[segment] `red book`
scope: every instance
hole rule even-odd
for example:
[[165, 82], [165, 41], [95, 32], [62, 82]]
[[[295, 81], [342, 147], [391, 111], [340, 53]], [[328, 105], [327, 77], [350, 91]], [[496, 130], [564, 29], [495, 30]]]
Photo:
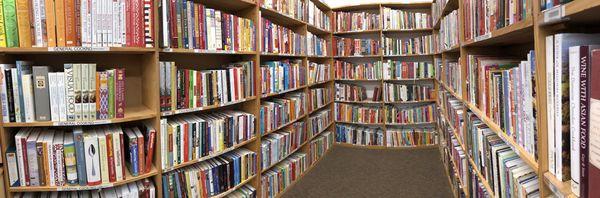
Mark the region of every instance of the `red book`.
[[202, 76], [201, 72], [196, 72], [196, 88], [195, 92], [198, 97], [197, 98], [195, 102], [198, 107], [202, 106], [201, 96], [203, 95], [202, 92], [203, 91]]
[[134, 36], [133, 34], [134, 41], [134, 45], [137, 47], [144, 47], [144, 17], [143, 4], [142, 0], [133, 0], [134, 4], [133, 5], [133, 17], [134, 25], [133, 23], [134, 31]]
[[234, 100], [240, 100], [241, 98], [241, 96], [237, 93], [239, 93], [238, 90], [240, 89], [239, 84], [240, 83], [239, 80], [240, 80], [238, 76], [239, 74], [238, 69], [240, 68], [233, 68], [234, 87], [234, 91], [233, 89], [232, 93], [234, 97]]
[[106, 138], [107, 148], [107, 157], [108, 165], [109, 181], [111, 182], [115, 182], [116, 180], [116, 173], [114, 159], [114, 153], [113, 142], [112, 133], [108, 132], [105, 133]]
[[185, 123], [183, 126], [183, 134], [184, 138], [183, 145], [183, 161], [185, 162], [189, 161], [189, 143], [190, 141], [188, 137], [190, 137], [189, 132], [189, 123]]
[[25, 184], [26, 186], [30, 186], [29, 171], [27, 167], [30, 167], [28, 166], [27, 153], [27, 137], [21, 138], [21, 143], [23, 159], [24, 172], [25, 178]]
[[[600, 119], [600, 117], [595, 117], [593, 112], [597, 112], [600, 107], [600, 78], [594, 78], [592, 77], [600, 75], [600, 49], [596, 49], [591, 52], [592, 60], [590, 66], [591, 66], [588, 77], [590, 82], [588, 85], [589, 94], [590, 99], [587, 104], [589, 109], [589, 126], [587, 127], [589, 135], [587, 136], [589, 144], [587, 147], [590, 150], [587, 153], [588, 164], [587, 185], [586, 185], [588, 192], [587, 197], [600, 197], [600, 188], [591, 188], [600, 186], [600, 158], [597, 156], [600, 152], [598, 139], [600, 134], [600, 131], [594, 130], [598, 126], [596, 120]], [[582, 143], [587, 141], [581, 141]]]
[[234, 50], [237, 51], [241, 51], [240, 48], [239, 43], [241, 40], [239, 31], [238, 27], [239, 23], [238, 24], [239, 18], [240, 17], [234, 16], [233, 19], [233, 32], [234, 38], [235, 38], [233, 42], [234, 42]]
[[135, 1], [133, 0], [125, 0], [125, 4], [126, 16], [125, 15], [126, 22], [126, 26], [125, 24], [126, 30], [126, 45], [127, 47], [131, 47], [133, 46], [132, 31], [132, 22], [133, 24], [132, 17], [132, 1]]
[[115, 79], [115, 110], [116, 108], [115, 117], [118, 118], [122, 118], [124, 117], [125, 109], [125, 102], [126, 104], [125, 97], [125, 68], [115, 69], [115, 74], [116, 78]]
[[[176, 16], [177, 11], [176, 8], [177, 0], [171, 0], [169, 4], [169, 15], [170, 13], [169, 22], [169, 26], [170, 30], [169, 31], [171, 40], [170, 47], [177, 48], [178, 46], [178, 42], [177, 23], [177, 14]], [[129, 25], [126, 27], [130, 28]]]
[[123, 180], [127, 179], [126, 178], [126, 174], [125, 157], [125, 150], [126, 152], [124, 145], [124, 136], [123, 132], [120, 132], [119, 134], [120, 138], [121, 156], [122, 171], [123, 175]]
[[145, 164], [146, 169], [146, 173], [147, 173], [151, 170], [153, 158], [155, 147], [155, 142], [156, 130], [152, 129], [154, 128], [149, 128], [148, 132], [147, 130], [147, 135], [144, 136], [148, 138], [146, 141], [147, 143], [146, 166]]

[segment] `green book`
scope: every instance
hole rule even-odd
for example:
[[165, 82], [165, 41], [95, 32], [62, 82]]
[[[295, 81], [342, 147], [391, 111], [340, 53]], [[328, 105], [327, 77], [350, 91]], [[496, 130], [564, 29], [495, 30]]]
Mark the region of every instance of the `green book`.
[[6, 47], [19, 47], [18, 31], [17, 24], [17, 18], [16, 13], [15, 0], [3, 0], [2, 5], [4, 18], [4, 22], [6, 35]]
[[109, 89], [108, 98], [108, 114], [109, 119], [115, 118], [115, 70], [113, 69], [107, 71], [108, 75], [108, 91]]
[[[5, 29], [4, 14], [3, 9], [0, 9], [0, 47], [6, 47], [6, 34]], [[4, 7], [3, 6], [3, 0], [0, 0], [0, 8]]]

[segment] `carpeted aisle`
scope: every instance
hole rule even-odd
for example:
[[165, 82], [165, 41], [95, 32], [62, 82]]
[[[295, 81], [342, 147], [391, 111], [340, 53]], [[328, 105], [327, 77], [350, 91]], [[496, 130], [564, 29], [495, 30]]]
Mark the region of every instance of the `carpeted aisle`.
[[438, 148], [426, 149], [415, 149], [409, 150], [405, 149], [389, 150], [354, 148], [335, 146], [313, 169], [283, 195], [282, 198], [327, 197], [341, 197], [345, 198], [358, 197], [388, 197], [392, 198], [405, 197], [441, 198], [453, 196], [451, 192], [447, 176], [444, 171]]

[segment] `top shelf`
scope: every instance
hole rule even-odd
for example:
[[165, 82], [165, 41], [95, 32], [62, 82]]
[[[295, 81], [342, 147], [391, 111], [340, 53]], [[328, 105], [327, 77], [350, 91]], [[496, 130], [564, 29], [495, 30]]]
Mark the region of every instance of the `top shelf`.
[[54, 53], [61, 54], [84, 53], [116, 53], [125, 54], [142, 54], [155, 52], [158, 49], [154, 48], [132, 47], [16, 47], [14, 48], [0, 48], [0, 53], [15, 54], [35, 54]]
[[582, 24], [596, 24], [600, 21], [600, 17], [598, 16], [598, 12], [600, 12], [600, 1], [596, 0], [576, 0], [562, 5], [556, 6], [552, 8], [542, 11], [537, 18], [537, 23], [541, 25], [541, 26], [565, 22], [569, 23]]
[[527, 15], [526, 19], [522, 21], [513, 24], [493, 31], [487, 34], [479, 36], [469, 41], [465, 41], [462, 45], [464, 47], [485, 46], [494, 45], [506, 45], [524, 43], [528, 43], [533, 41], [533, 21], [531, 15]]

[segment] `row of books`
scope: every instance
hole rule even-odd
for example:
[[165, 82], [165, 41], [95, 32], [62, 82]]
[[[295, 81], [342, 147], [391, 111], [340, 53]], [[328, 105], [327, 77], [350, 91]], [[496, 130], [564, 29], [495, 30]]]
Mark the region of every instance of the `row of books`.
[[231, 189], [246, 181], [258, 173], [257, 160], [257, 154], [245, 148], [240, 148], [227, 153], [190, 166], [185, 168], [176, 170], [162, 175], [163, 191], [163, 197], [167, 198], [178, 197], [208, 197], [218, 195]]
[[271, 99], [266, 101], [261, 101], [260, 112], [260, 121], [261, 119], [259, 130], [261, 134], [266, 134], [282, 126], [303, 116], [307, 113], [306, 106], [306, 94], [303, 92], [296, 92], [280, 98]]
[[[465, 194], [470, 192], [464, 192], [463, 187], [466, 187], [467, 184], [463, 178], [466, 173], [460, 170], [465, 170], [463, 169], [458, 169], [454, 162], [462, 163], [464, 160], [458, 160], [458, 161], [454, 159], [455, 155], [452, 154], [456, 153], [459, 149], [464, 155], [464, 152], [461, 147], [454, 134], [453, 128], [449, 124], [444, 116], [441, 114], [438, 118], [438, 126], [440, 130], [440, 141], [442, 150], [442, 154], [441, 158], [449, 174], [454, 191], [466, 198]], [[467, 162], [467, 170], [472, 169]]]
[[154, 152], [156, 131], [148, 122], [138, 126], [125, 127], [108, 125], [92, 128], [86, 128], [76, 127], [71, 131], [42, 128], [22, 128], [16, 133], [14, 146], [10, 146], [6, 153], [10, 186], [64, 186], [69, 185], [92, 186], [111, 183], [124, 180], [126, 175], [137, 176], [149, 172], [153, 169], [152, 165]]
[[572, 187], [572, 192], [580, 197], [595, 197], [600, 196], [600, 190], [594, 187], [600, 185], [600, 166], [595, 160], [595, 154], [599, 152], [599, 141], [594, 141], [597, 136], [595, 125], [596, 121], [594, 101], [598, 98], [598, 83], [594, 80], [594, 76], [600, 74], [600, 45], [599, 34], [564, 33], [546, 36], [546, 63], [545, 68], [551, 68], [546, 70], [546, 83], [547, 87], [545, 91], [547, 102], [540, 105], [546, 105], [547, 112], [547, 123], [539, 123], [544, 126], [548, 126], [548, 169], [559, 181], [570, 182]]
[[487, 190], [483, 182], [483, 181], [480, 180], [476, 173], [472, 168], [472, 166], [469, 166], [469, 167], [471, 171], [471, 191], [470, 191], [474, 198], [475, 197], [490, 197], [490, 193]]
[[329, 81], [331, 78], [330, 70], [331, 68], [329, 64], [322, 64], [314, 62], [309, 62], [308, 67], [308, 84], [311, 85], [318, 83]]
[[435, 71], [432, 63], [428, 62], [408, 62], [396, 60], [389, 60], [389, 59], [383, 62], [383, 79], [392, 79], [397, 80], [410, 79], [433, 78]]
[[537, 134], [535, 127], [536, 123], [534, 104], [535, 95], [534, 90], [535, 67], [534, 52], [530, 51], [527, 55], [527, 60], [522, 61], [516, 59], [486, 56], [469, 55], [467, 58], [467, 77], [470, 82], [467, 87], [467, 100], [473, 104], [476, 104], [480, 110], [484, 112], [494, 123], [498, 124], [505, 134], [511, 137], [529, 153], [533, 155], [536, 151], [535, 134]]
[[336, 135], [335, 133], [336, 142], [340, 143], [344, 143], [357, 145], [368, 146], [383, 146], [384, 134], [383, 130], [380, 128], [359, 126], [342, 124], [336, 124]]
[[442, 76], [444, 76], [442, 72], [443, 72], [443, 62], [441, 57], [434, 57], [433, 61], [434, 73], [435, 79], [436, 79], [440, 82], [442, 82], [443, 81]]
[[267, 169], [283, 160], [294, 152], [302, 146], [309, 139], [307, 133], [307, 127], [305, 122], [296, 122], [289, 128], [285, 130], [274, 132], [267, 135], [261, 139], [261, 170]]
[[438, 100], [440, 105], [440, 109], [444, 111], [447, 117], [445, 117], [450, 125], [456, 132], [458, 137], [462, 142], [466, 142], [464, 132], [464, 128], [465, 110], [464, 106], [461, 101], [456, 98], [447, 91], [440, 91], [438, 96]]
[[309, 94], [311, 101], [309, 108], [310, 112], [311, 112], [328, 104], [331, 102], [332, 95], [331, 90], [330, 88], [314, 88], [309, 90]]
[[165, 118], [160, 120], [161, 135], [160, 139], [161, 145], [161, 161], [163, 169], [172, 168], [184, 163], [221, 153], [226, 150], [245, 142], [255, 137], [255, 127], [256, 119], [254, 115], [239, 111], [223, 111], [199, 115], [189, 114]]
[[148, 198], [152, 198], [157, 196], [157, 189], [154, 183], [150, 180], [146, 178], [146, 179], [117, 186], [113, 187], [105, 188], [98, 190], [67, 191], [39, 192], [31, 192], [17, 193], [13, 194], [13, 198], [20, 198], [43, 197], [50, 197], [54, 198], [59, 197], [82, 198], [91, 197], [103, 198], [110, 197], [131, 197]]
[[374, 90], [369, 90], [364, 86], [352, 84], [340, 83], [336, 83], [335, 86], [336, 90], [335, 95], [335, 101], [351, 101], [355, 102], [360, 101], [380, 101], [381, 97], [378, 97], [379, 92], [380, 88], [375, 86]]
[[384, 83], [383, 87], [383, 97], [384, 101], [389, 102], [400, 102], [413, 101], [434, 100], [434, 94], [435, 88], [431, 85], [406, 84], [388, 83]]
[[330, 131], [326, 131], [321, 134], [310, 142], [309, 147], [308, 153], [309, 161], [308, 163], [312, 165], [324, 155], [329, 149], [333, 147], [334, 136], [333, 138], [334, 133]]
[[443, 12], [449, 0], [442, 0], [438, 1], [432, 2], [432, 16], [434, 23], [439, 20], [441, 19]]
[[459, 21], [458, 10], [455, 10], [443, 17], [441, 21], [438, 40], [436, 40], [438, 48], [441, 51], [452, 49], [454, 47], [458, 47], [459, 43], [459, 31], [458, 27]]
[[384, 55], [402, 55], [400, 56], [409, 55], [426, 55], [433, 54], [434, 44], [432, 35], [425, 35], [416, 37], [408, 38], [400, 38], [384, 37], [382, 45], [383, 45], [383, 51]]
[[463, 80], [462, 82], [461, 68], [460, 63], [455, 60], [444, 60], [443, 66], [444, 65], [442, 73], [445, 74], [443, 83], [446, 85], [459, 96], [462, 96], [462, 86]]
[[380, 18], [379, 14], [375, 13], [367, 12], [334, 12], [334, 16], [335, 32], [345, 32], [367, 30], [371, 30], [380, 29], [379, 22], [380, 24]]
[[437, 144], [437, 135], [435, 129], [431, 128], [425, 128], [403, 129], [397, 129], [391, 128], [386, 131], [386, 142], [387, 147], [405, 147], [420, 146]]
[[112, 1], [92, 0], [79, 2], [71, 1], [64, 1], [58, 2], [37, 0], [33, 2], [18, 0], [10, 0], [3, 3], [2, 15], [5, 17], [1, 20], [0, 47], [73, 47], [77, 46], [88, 47], [154, 47], [154, 16], [152, 12], [154, 8], [154, 2], [148, 0], [140, 1], [124, 0]]
[[0, 83], [0, 97], [2, 104], [3, 122], [67, 121], [88, 121], [101, 120], [124, 117], [125, 109], [125, 69], [111, 69], [98, 71], [95, 63], [87, 64], [64, 64], [64, 72], [51, 72], [51, 68], [47, 66], [33, 66], [34, 62], [26, 61], [16, 61], [16, 64], [0, 64], [0, 74], [5, 77]]
[[382, 62], [380, 61], [371, 62], [363, 63], [355, 63], [337, 60], [334, 61], [334, 67], [335, 79], [341, 79], [364, 80], [373, 80], [382, 79]]
[[195, 49], [215, 51], [219, 50], [232, 51], [255, 51], [256, 35], [255, 23], [250, 19], [244, 18], [219, 10], [209, 8], [202, 4], [187, 0], [179, 1], [174, 1], [162, 0], [160, 12], [161, 18], [161, 47], [166, 48], [172, 48]]
[[340, 103], [335, 103], [334, 108], [335, 115], [336, 121], [343, 122], [361, 123], [365, 123], [376, 124], [383, 123], [384, 115], [384, 110], [379, 107], [372, 107], [357, 105], [348, 104]]
[[468, 177], [469, 169], [468, 171], [469, 165], [468, 158], [467, 154], [463, 149], [458, 141], [454, 135], [449, 135], [450, 139], [446, 139], [449, 141], [447, 144], [449, 147], [447, 155], [448, 159], [454, 167], [455, 168], [457, 172], [456, 173], [460, 182], [462, 185], [466, 185], [466, 181]]
[[307, 11], [308, 19], [307, 23], [312, 25], [316, 27], [327, 31], [331, 30], [331, 23], [330, 18], [328, 14], [322, 10], [321, 10], [311, 1], [307, 1]]
[[285, 91], [298, 88], [306, 85], [306, 67], [304, 67], [301, 60], [284, 60], [280, 61], [271, 61], [265, 62], [261, 65], [260, 69], [261, 75], [261, 94], [274, 94]]
[[200, 70], [185, 69], [173, 62], [159, 62], [160, 77], [159, 81], [160, 85], [161, 111], [166, 111], [186, 109], [191, 109], [230, 103], [242, 100], [255, 95], [254, 90], [254, 63], [250, 61], [246, 62], [233, 63], [221, 67], [224, 69]]
[[326, 56], [329, 54], [328, 51], [328, 44], [327, 40], [311, 33], [312, 32], [307, 32], [307, 37], [306, 35], [307, 41], [307, 55], [310, 56]]
[[432, 19], [430, 14], [422, 12], [402, 10], [403, 9], [394, 9], [386, 7], [383, 7], [383, 23], [384, 29], [404, 30], [423, 29], [432, 28]]
[[308, 124], [309, 136], [311, 138], [322, 132], [327, 129], [332, 122], [333, 124], [332, 113], [330, 109], [323, 109], [317, 113], [307, 119]]
[[434, 122], [435, 120], [434, 116], [436, 115], [435, 111], [436, 109], [434, 104], [429, 105], [411, 106], [406, 107], [402, 106], [387, 106], [386, 111], [387, 123], [398, 124], [414, 124], [423, 123]]
[[257, 195], [256, 189], [250, 185], [248, 184], [245, 185], [237, 189], [226, 196], [226, 197], [231, 198], [255, 198]]
[[333, 36], [333, 52], [334, 56], [352, 56], [375, 55], [379, 54], [380, 45], [379, 40], [375, 39], [364, 39], [346, 38]]
[[259, 3], [260, 7], [266, 8], [272, 10], [289, 17], [303, 21], [306, 21], [307, 17], [306, 8], [307, 6], [305, 1], [301, 0], [261, 0], [257, 3]]
[[261, 53], [287, 54], [294, 55], [304, 55], [306, 51], [306, 36], [296, 32], [286, 27], [276, 24], [265, 18], [261, 18], [261, 33], [262, 37], [261, 42]]
[[[485, 35], [493, 31], [516, 23], [525, 20], [528, 16], [531, 17], [531, 13], [526, 10], [531, 10], [532, 5], [525, 0], [494, 0], [482, 2], [475, 0], [463, 0], [464, 9], [463, 10], [464, 21], [463, 21], [465, 30], [464, 34], [465, 40], [470, 40], [475, 39], [480, 36]], [[496, 9], [487, 9], [491, 7]]]
[[276, 197], [288, 187], [302, 175], [309, 167], [308, 161], [306, 153], [296, 152], [286, 159], [270, 169], [265, 172], [261, 174], [261, 190], [262, 198], [271, 198]]
[[540, 184], [536, 172], [526, 162], [522, 160], [513, 148], [507, 144], [481, 121], [474, 113], [468, 112], [466, 123], [469, 130], [468, 135], [470, 148], [470, 153], [477, 168], [493, 190], [494, 197], [535, 197], [539, 196], [539, 190]]

